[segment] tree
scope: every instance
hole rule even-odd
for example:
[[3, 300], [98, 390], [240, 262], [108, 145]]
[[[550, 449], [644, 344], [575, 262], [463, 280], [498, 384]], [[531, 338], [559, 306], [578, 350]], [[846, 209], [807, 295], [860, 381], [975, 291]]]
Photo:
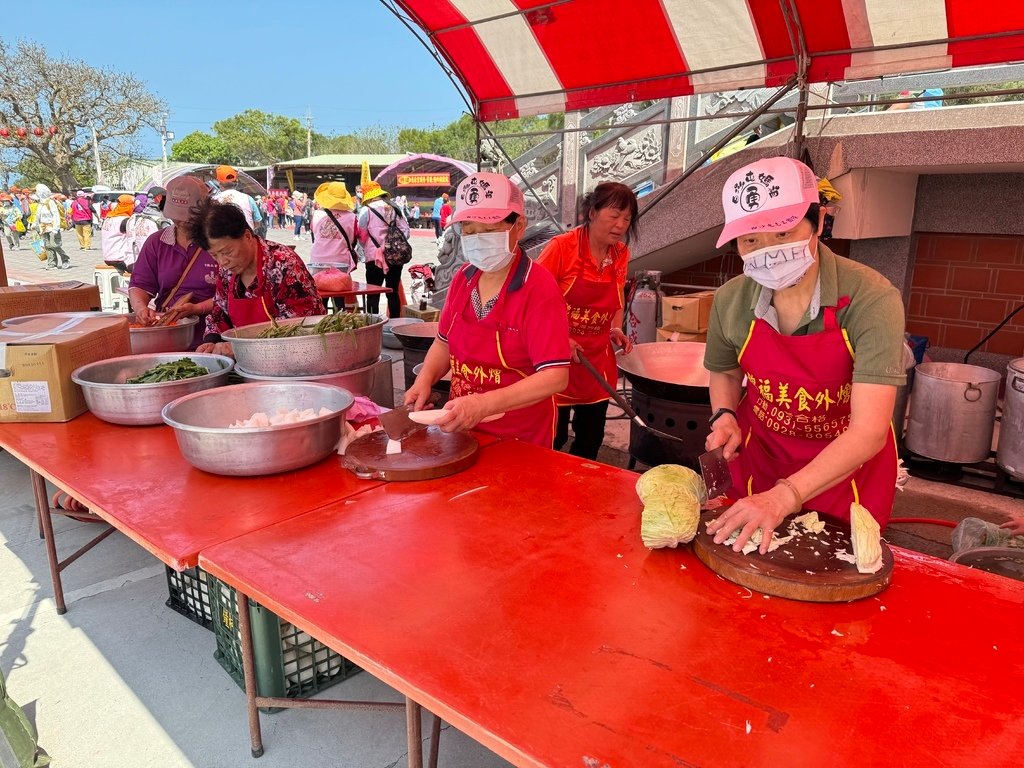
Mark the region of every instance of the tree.
[[216, 137], [224, 141], [241, 165], [267, 165], [282, 161], [303, 158], [306, 154], [306, 130], [298, 119], [266, 113], [259, 110], [250, 109], [229, 118], [215, 122], [213, 126]]
[[397, 153], [400, 147], [399, 132], [395, 126], [374, 125], [362, 128], [352, 134], [342, 134], [334, 136], [326, 136], [314, 133], [313, 140], [313, 154], [390, 154]]
[[217, 136], [213, 136], [202, 131], [194, 131], [173, 144], [170, 157], [174, 161], [210, 164], [234, 164], [239, 163], [239, 159], [225, 140]]
[[[19, 160], [30, 157], [38, 161], [58, 187], [69, 193], [81, 184], [80, 170], [90, 162], [92, 134], [90, 128], [95, 127], [97, 141], [113, 158], [124, 158], [134, 153], [136, 133], [145, 126], [157, 128], [164, 104], [133, 76], [107, 68], [97, 69], [79, 60], [49, 57], [42, 46], [25, 40], [18, 41], [13, 51], [6, 41], [0, 40], [0, 123], [10, 130], [23, 127], [31, 131], [25, 139], [4, 139]], [[41, 138], [31, 134], [33, 128], [44, 129]], [[52, 126], [58, 130], [52, 134], [47, 130]]]

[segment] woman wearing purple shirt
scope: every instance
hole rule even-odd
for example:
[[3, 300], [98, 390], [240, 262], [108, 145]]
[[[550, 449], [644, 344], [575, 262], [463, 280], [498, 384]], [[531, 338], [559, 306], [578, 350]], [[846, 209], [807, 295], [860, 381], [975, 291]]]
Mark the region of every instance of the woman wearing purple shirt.
[[[212, 256], [192, 242], [184, 225], [190, 217], [190, 208], [210, 194], [207, 185], [196, 177], [182, 176], [168, 182], [163, 215], [175, 224], [153, 234], [143, 244], [133, 269], [129, 289], [130, 303], [138, 321], [147, 325], [155, 322], [157, 314], [170, 308], [180, 296], [192, 292], [191, 300], [178, 308], [180, 317], [199, 316], [190, 350], [195, 349], [202, 341], [206, 315], [212, 312], [218, 266]], [[149, 304], [155, 297], [155, 310]]]

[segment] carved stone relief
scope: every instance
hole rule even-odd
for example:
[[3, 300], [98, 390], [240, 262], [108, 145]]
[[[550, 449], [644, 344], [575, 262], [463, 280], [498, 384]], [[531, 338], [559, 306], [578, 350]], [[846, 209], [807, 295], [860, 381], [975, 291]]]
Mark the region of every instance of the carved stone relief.
[[663, 131], [662, 126], [652, 126], [641, 132], [628, 136], [618, 137], [614, 146], [591, 159], [588, 170], [591, 178], [603, 180], [622, 180], [657, 163], [662, 159]]

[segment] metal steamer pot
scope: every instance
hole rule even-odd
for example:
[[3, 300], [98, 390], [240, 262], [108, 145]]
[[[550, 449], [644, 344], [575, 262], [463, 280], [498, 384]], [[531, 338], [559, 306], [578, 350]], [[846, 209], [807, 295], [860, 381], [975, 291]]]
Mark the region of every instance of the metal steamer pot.
[[1018, 358], [1008, 365], [1002, 415], [997, 451], [997, 464], [1010, 475], [1019, 480], [1024, 480], [1024, 358]]
[[998, 391], [1001, 376], [991, 369], [966, 364], [929, 362], [917, 365], [905, 442], [906, 448], [913, 453], [939, 461], [966, 464], [985, 461], [990, 455]]

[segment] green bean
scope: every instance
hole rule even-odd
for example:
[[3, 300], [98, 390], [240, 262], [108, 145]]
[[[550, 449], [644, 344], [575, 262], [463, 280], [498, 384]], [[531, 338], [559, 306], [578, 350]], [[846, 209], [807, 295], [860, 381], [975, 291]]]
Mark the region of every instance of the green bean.
[[370, 315], [363, 313], [338, 312], [324, 317], [313, 326], [304, 326], [302, 320], [292, 323], [280, 324], [274, 318], [270, 325], [259, 333], [257, 338], [287, 338], [301, 336], [323, 335], [328, 333], [351, 332], [371, 324], [372, 320]]
[[186, 357], [172, 362], [159, 364], [134, 377], [129, 378], [124, 382], [128, 384], [143, 384], [169, 382], [207, 375], [209, 370], [199, 365], [190, 358]]

